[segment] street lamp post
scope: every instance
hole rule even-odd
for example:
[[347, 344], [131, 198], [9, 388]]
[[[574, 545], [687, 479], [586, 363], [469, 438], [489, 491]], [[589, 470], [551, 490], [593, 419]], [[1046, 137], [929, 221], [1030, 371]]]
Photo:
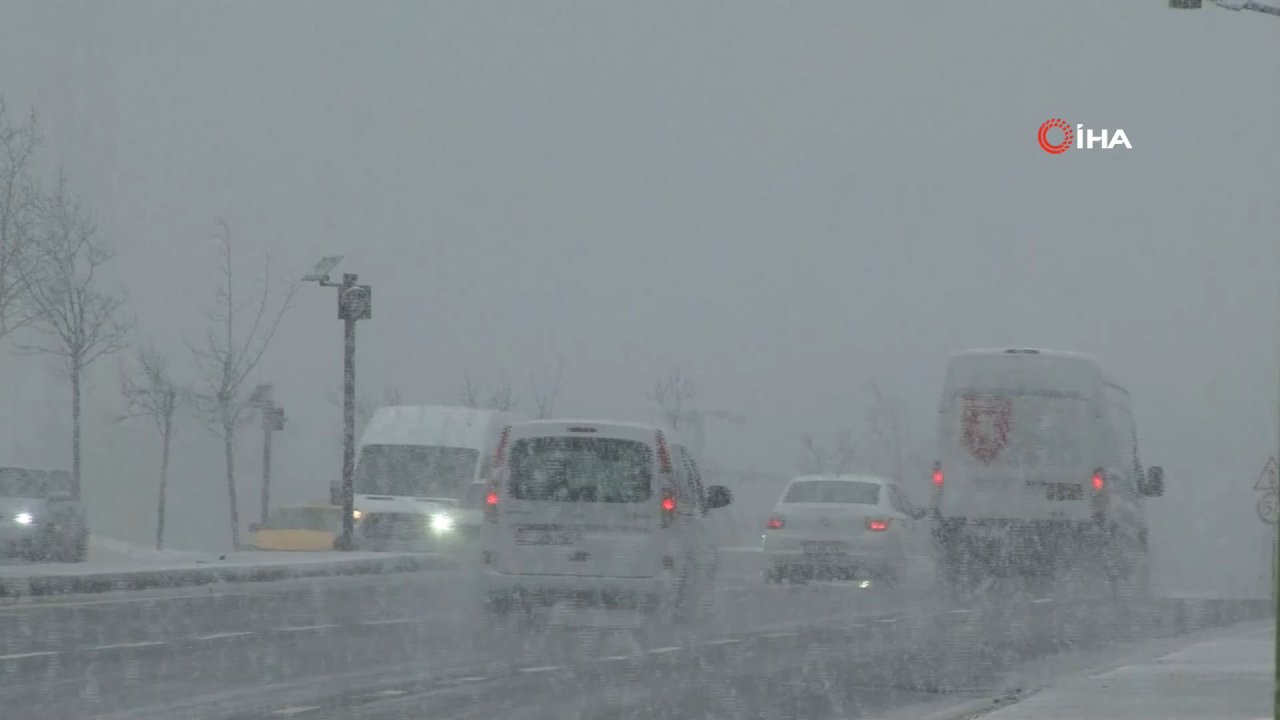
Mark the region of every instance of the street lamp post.
[[328, 274], [341, 260], [343, 256], [329, 256], [322, 259], [311, 273], [304, 277], [302, 281], [313, 281], [324, 287], [334, 287], [338, 289], [338, 318], [344, 321], [343, 372], [343, 460], [341, 484], [341, 499], [343, 522], [342, 534], [337, 543], [338, 549], [351, 550], [354, 527], [354, 501], [353, 482], [355, 458], [354, 432], [356, 321], [371, 318], [371, 286], [357, 284], [357, 274], [344, 273], [341, 283], [330, 283]]

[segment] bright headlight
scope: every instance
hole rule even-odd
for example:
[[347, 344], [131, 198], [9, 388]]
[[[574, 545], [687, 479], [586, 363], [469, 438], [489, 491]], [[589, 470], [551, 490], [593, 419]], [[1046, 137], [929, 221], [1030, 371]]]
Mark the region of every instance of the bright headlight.
[[34, 520], [33, 514], [27, 512], [21, 512], [15, 516], [15, 520], [18, 524], [27, 525], [31, 524]]
[[439, 513], [431, 515], [430, 522], [430, 528], [435, 533], [449, 533], [454, 527], [454, 519], [449, 515], [445, 513]]

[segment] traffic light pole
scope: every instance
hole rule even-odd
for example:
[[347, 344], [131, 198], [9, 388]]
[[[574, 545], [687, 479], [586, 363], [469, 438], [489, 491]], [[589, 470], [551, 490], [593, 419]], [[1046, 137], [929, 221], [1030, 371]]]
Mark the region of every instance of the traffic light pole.
[[[346, 307], [344, 302], [343, 314], [344, 328], [344, 363], [343, 434], [342, 499], [343, 525], [341, 544], [341, 549], [350, 549], [354, 527], [354, 495], [353, 491], [354, 457], [355, 352], [356, 338], [355, 334], [356, 314]], [[356, 274], [344, 274], [342, 286], [340, 291], [344, 297], [355, 285], [357, 278]]]
[[261, 493], [261, 505], [260, 522], [266, 523], [269, 513], [271, 464], [271, 445], [273, 430], [268, 413], [264, 410], [263, 417], [263, 461]]

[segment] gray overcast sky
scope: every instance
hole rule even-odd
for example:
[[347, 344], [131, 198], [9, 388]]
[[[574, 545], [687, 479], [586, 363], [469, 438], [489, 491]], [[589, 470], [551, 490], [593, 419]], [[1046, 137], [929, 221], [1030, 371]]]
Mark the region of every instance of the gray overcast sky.
[[[210, 220], [224, 215], [239, 233], [245, 270], [268, 248], [277, 271], [298, 277], [323, 253], [346, 253], [344, 268], [375, 284], [375, 320], [361, 326], [361, 379], [372, 394], [394, 383], [414, 402], [456, 401], [463, 375], [518, 383], [563, 352], [567, 372], [561, 412], [635, 416], [656, 375], [677, 363], [697, 382], [701, 405], [745, 413], [747, 427], [710, 427], [712, 451], [727, 465], [792, 470], [799, 435], [862, 425], [870, 380], [892, 388], [910, 408], [913, 428], [926, 454], [945, 353], [968, 346], [1027, 344], [1096, 352], [1136, 396], [1146, 461], [1164, 463], [1176, 488], [1165, 505], [1186, 508], [1214, 499], [1214, 516], [1253, 528], [1251, 480], [1275, 442], [1280, 311], [1280, 162], [1274, 134], [1280, 111], [1280, 20], [1253, 13], [1167, 11], [1165, 1], [1010, 2], [971, 3], [673, 3], [6, 2], [0, 9], [0, 91], [15, 108], [36, 107], [48, 138], [46, 161], [64, 164], [114, 247], [144, 333], [185, 361], [182, 338], [196, 338], [216, 281]], [[262, 370], [291, 412], [279, 460], [286, 491], [309, 500], [335, 472], [340, 329], [331, 292], [304, 286]], [[5, 399], [41, 417], [9, 439], [12, 454], [60, 459], [63, 391], [38, 361], [4, 358]], [[150, 434], [98, 423], [90, 483], [150, 470]], [[1043, 153], [1034, 131], [1049, 117], [1127, 132], [1133, 151]], [[189, 478], [184, 511], [198, 528], [221, 493], [210, 440], [187, 428]], [[118, 407], [113, 361], [99, 368], [90, 410], [101, 420]], [[246, 484], [255, 474], [256, 433], [246, 433]]]

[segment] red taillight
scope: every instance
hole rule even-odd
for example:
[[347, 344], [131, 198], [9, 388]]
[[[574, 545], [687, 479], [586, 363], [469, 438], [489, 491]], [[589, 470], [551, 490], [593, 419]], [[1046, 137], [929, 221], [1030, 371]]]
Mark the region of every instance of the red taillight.
[[944, 483], [944, 475], [940, 463], [935, 463], [932, 475], [932, 482], [937, 487], [941, 487]]
[[1095, 492], [1101, 492], [1105, 486], [1105, 473], [1100, 469], [1094, 471], [1092, 478], [1092, 487]]
[[874, 532], [878, 532], [887, 530], [889, 526], [889, 519], [875, 519], [871, 518], [866, 521], [866, 525], [867, 529]]
[[486, 522], [495, 523], [498, 521], [498, 511], [499, 497], [496, 490], [489, 490], [485, 498], [485, 503], [484, 514]]
[[660, 504], [661, 509], [662, 527], [671, 527], [677, 507], [677, 501], [675, 495], [674, 490], [670, 488], [664, 488]]
[[785, 522], [783, 515], [774, 514], [767, 519], [766, 526], [768, 529], [775, 530], [783, 529]]

